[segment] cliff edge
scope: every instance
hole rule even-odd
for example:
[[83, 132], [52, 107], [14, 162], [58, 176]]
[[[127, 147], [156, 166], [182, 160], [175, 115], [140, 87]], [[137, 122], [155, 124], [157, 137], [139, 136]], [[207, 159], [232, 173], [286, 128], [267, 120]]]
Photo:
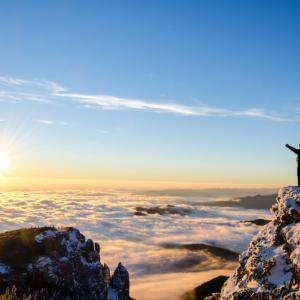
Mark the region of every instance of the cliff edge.
[[272, 207], [273, 218], [271, 222], [264, 226], [260, 232], [254, 237], [248, 246], [247, 250], [242, 253], [239, 258], [239, 265], [236, 269], [233, 274], [225, 283], [220, 293], [218, 293], [204, 299], [209, 300], [262, 300], [266, 299], [283, 300], [295, 300], [300, 299], [300, 187], [285, 187], [279, 191], [276, 202]]

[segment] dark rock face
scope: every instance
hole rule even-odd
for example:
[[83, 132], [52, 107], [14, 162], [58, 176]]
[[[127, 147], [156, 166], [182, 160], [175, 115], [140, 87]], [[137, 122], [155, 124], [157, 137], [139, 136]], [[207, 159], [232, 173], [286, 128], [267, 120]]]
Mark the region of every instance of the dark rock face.
[[[107, 300], [110, 281], [110, 272], [107, 265], [102, 265], [100, 261], [100, 246], [89, 239], [88, 240], [76, 229], [71, 227], [59, 229], [48, 227], [42, 228], [34, 228], [24, 229], [7, 232], [0, 234], [0, 294], [4, 293], [6, 289], [15, 286], [19, 295], [32, 294], [37, 295], [41, 292], [51, 299], [76, 299]], [[121, 298], [125, 300], [129, 299], [129, 284], [128, 285], [128, 298]], [[123, 267], [126, 270], [129, 283], [129, 277], [127, 270]]]
[[[208, 297], [209, 296], [213, 297], [212, 295], [215, 293], [219, 293], [221, 290], [225, 282], [225, 281], [230, 277], [221, 275], [206, 282], [197, 287], [192, 291], [187, 293], [188, 294], [183, 295], [182, 300], [202, 300]], [[209, 299], [213, 300], [213, 298]]]
[[217, 293], [220, 292], [223, 285], [228, 278], [228, 276], [219, 276], [209, 281], [204, 283], [196, 288], [195, 291], [197, 298], [197, 300], [202, 300], [206, 297], [212, 295], [213, 293]]
[[113, 275], [111, 280], [111, 284], [112, 288], [116, 289], [118, 293], [118, 299], [121, 300], [125, 300], [129, 299], [129, 289], [130, 283], [129, 278], [129, 274], [125, 267], [120, 262]]
[[215, 298], [207, 298], [206, 300], [218, 299], [223, 300], [232, 300], [230, 299], [244, 300], [248, 299], [255, 300], [263, 299], [282, 300], [292, 300], [300, 299], [300, 188], [296, 187], [287, 187], [280, 190], [277, 197], [277, 203], [273, 205], [272, 210], [274, 216], [272, 221], [265, 226], [252, 240], [249, 245], [247, 250], [242, 253], [239, 258], [239, 265], [232, 276], [225, 283], [220, 294], [215, 296]]

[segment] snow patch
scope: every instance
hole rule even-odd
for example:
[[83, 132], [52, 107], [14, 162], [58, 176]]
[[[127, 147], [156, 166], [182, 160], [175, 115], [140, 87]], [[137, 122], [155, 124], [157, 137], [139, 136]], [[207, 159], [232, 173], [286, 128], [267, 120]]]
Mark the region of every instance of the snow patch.
[[106, 299], [111, 300], [118, 300], [119, 298], [118, 299], [118, 294], [117, 290], [110, 287], [108, 289], [108, 298]]
[[42, 243], [44, 239], [49, 238], [53, 238], [57, 236], [57, 231], [53, 229], [54, 230], [49, 230], [51, 229], [47, 230], [46, 230], [41, 233], [37, 235], [36, 234], [35, 241], [38, 243]]
[[10, 271], [10, 267], [2, 263], [0, 263], [0, 274], [8, 274]]
[[52, 264], [52, 261], [50, 257], [46, 256], [40, 256], [37, 260], [35, 266], [41, 269], [47, 266]]
[[[241, 254], [239, 260], [240, 264], [231, 277], [227, 281], [222, 290], [220, 300], [239, 299], [252, 299], [253, 297], [261, 299], [300, 299], [298, 298], [293, 298], [300, 289], [300, 285], [296, 275], [300, 269], [300, 188], [290, 187], [286, 187], [279, 191], [276, 204], [271, 208], [274, 216], [272, 221], [263, 227], [261, 231], [252, 239], [246, 251]], [[287, 294], [292, 295], [291, 298], [284, 298]]]

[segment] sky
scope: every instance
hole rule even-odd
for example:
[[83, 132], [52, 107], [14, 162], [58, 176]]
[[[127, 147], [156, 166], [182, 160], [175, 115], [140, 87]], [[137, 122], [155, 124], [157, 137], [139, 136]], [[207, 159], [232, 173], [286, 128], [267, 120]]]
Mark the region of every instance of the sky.
[[296, 1], [116, 1], [13, 1], [0, 2], [0, 149], [10, 160], [10, 166], [2, 175], [0, 187], [76, 186], [163, 187], [190, 188], [213, 187], [275, 187], [296, 183], [296, 156], [284, 148], [284, 144], [299, 145], [298, 133], [300, 117], [299, 87], [300, 47], [300, 3]]

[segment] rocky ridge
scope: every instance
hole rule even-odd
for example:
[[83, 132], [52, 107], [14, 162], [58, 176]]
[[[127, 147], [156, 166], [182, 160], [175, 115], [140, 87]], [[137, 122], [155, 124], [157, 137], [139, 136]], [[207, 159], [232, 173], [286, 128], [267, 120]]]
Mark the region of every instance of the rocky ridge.
[[110, 275], [110, 271], [107, 265], [100, 262], [100, 245], [87, 238], [76, 229], [71, 227], [58, 229], [50, 227], [43, 227], [41, 228], [30, 228], [11, 231], [0, 234], [0, 294], [3, 294], [8, 289], [16, 287], [18, 295], [34, 295], [38, 298], [49, 299], [66, 299], [129, 300], [129, 275], [125, 267], [120, 262], [112, 278]]
[[300, 299], [300, 187], [285, 187], [279, 191], [276, 202], [272, 207], [273, 219], [253, 238], [248, 247], [239, 257], [239, 265], [233, 274], [225, 283], [220, 293], [215, 294], [204, 299], [209, 300], [262, 300], [266, 299], [273, 300], [295, 300]]

